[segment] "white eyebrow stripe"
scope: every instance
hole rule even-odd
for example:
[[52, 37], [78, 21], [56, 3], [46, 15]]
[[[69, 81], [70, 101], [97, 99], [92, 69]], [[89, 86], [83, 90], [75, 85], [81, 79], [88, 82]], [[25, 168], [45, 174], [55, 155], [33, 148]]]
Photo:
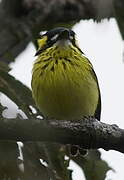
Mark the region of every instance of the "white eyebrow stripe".
[[73, 40], [74, 38], [74, 36], [72, 35], [70, 35], [70, 39]]
[[55, 35], [50, 39], [53, 40], [58, 39], [56, 38], [60, 35], [57, 34]]

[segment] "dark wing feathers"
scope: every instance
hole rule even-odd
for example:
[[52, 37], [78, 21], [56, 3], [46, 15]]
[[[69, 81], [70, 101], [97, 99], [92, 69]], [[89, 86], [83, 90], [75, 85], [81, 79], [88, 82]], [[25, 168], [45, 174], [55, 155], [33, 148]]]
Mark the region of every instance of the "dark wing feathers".
[[95, 72], [92, 68], [92, 72], [91, 72], [94, 78], [97, 83], [99, 93], [99, 97], [97, 107], [94, 115], [96, 119], [100, 121], [101, 111], [101, 95], [99, 86], [97, 77]]

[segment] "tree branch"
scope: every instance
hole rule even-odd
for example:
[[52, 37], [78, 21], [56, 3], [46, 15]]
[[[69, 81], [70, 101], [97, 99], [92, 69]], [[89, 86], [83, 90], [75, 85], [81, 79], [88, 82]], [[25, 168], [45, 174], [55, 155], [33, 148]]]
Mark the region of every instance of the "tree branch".
[[70, 0], [24, 0], [3, 0], [0, 4], [0, 49], [1, 47], [0, 54], [0, 61], [8, 63], [14, 61], [15, 57], [23, 51], [29, 42], [34, 40], [40, 31], [47, 30], [56, 26], [66, 26], [71, 27], [77, 22], [78, 22], [82, 19], [89, 19], [100, 20], [104, 18], [109, 18], [114, 16], [113, 5], [113, 0], [99, 0]]
[[124, 23], [123, 19], [124, 15], [124, 1], [122, 0], [115, 0], [112, 2], [114, 2], [115, 16], [118, 24], [119, 30], [120, 28], [120, 33], [121, 33], [123, 40], [124, 38]]
[[116, 150], [120, 152], [124, 153], [124, 130], [119, 128], [117, 125], [111, 125], [100, 122], [97, 120], [91, 117], [87, 118], [83, 118], [82, 120], [72, 121], [61, 120], [56, 120], [52, 119], [52, 120], [30, 119], [31, 120], [26, 119], [22, 119], [18, 118], [14, 119], [10, 119], [2, 118], [0, 121], [0, 139], [3, 140], [20, 141], [24, 142], [29, 141], [44, 141], [55, 142], [65, 144], [70, 144], [79, 145], [87, 149], [93, 149], [102, 148], [106, 150]]

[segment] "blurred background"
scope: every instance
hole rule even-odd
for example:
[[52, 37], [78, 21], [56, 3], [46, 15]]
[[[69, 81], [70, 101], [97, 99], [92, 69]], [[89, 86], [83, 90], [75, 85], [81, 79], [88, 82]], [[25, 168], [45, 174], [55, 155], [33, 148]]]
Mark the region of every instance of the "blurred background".
[[[15, 0], [1, 0], [0, 5], [0, 58], [0, 112], [2, 112], [2, 116], [9, 118], [16, 118], [18, 113], [24, 118], [29, 118], [34, 114], [31, 115], [26, 107], [30, 105], [35, 108], [35, 105], [31, 97], [31, 74], [33, 63], [35, 59], [34, 55], [36, 51], [36, 39], [39, 33], [46, 31], [54, 27], [62, 26], [71, 28], [76, 32], [79, 45], [93, 65], [98, 78], [101, 92], [102, 104], [102, 112], [101, 121], [110, 124], [117, 124], [119, 127], [124, 129], [123, 113], [124, 101], [124, 85], [123, 80], [124, 74], [123, 49], [123, 33], [124, 2], [121, 0], [98, 0], [88, 0], [90, 1], [82, 0], [77, 1], [75, 0], [50, 0], [21, 0], [19, 1]], [[34, 143], [28, 143], [2, 142], [0, 145], [0, 179], [34, 179], [38, 180], [41, 179], [48, 180], [50, 179], [49, 170], [49, 165], [42, 146], [38, 146]], [[101, 149], [98, 151], [91, 151], [87, 157], [69, 158], [67, 152], [64, 152], [64, 156], [59, 153], [66, 165], [64, 171], [67, 171], [69, 175], [68, 179], [79, 180], [123, 180], [123, 174], [124, 158], [123, 154], [116, 151], [106, 151]], [[1, 110], [5, 106], [9, 107], [6, 110]], [[31, 98], [26, 100], [27, 95]], [[47, 163], [45, 165], [43, 161]]]

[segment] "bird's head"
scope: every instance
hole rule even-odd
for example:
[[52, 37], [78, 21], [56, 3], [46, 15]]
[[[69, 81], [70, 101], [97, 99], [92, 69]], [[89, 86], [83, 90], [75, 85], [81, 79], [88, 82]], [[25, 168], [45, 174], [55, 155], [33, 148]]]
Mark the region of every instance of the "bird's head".
[[55, 28], [51, 30], [40, 36], [40, 39], [38, 39], [38, 43], [39, 47], [38, 51], [36, 52], [36, 56], [40, 54], [47, 49], [54, 46], [64, 48], [66, 48], [71, 45], [75, 47], [81, 52], [82, 52], [78, 46], [76, 41], [75, 32], [70, 29], [62, 27], [57, 27], [59, 28]]

